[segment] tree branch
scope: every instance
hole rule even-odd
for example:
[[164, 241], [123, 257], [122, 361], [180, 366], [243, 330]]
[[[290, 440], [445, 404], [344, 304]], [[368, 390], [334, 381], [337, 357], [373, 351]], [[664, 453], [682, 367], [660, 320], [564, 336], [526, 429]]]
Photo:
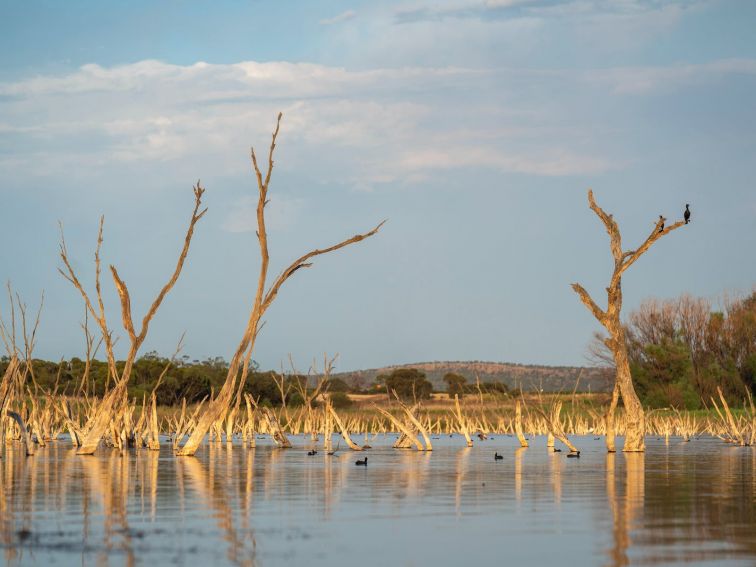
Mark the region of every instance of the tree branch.
[[630, 251], [626, 253], [627, 259], [625, 259], [623, 255], [623, 261], [618, 274], [615, 277], [619, 276], [645, 253], [654, 243], [665, 235], [679, 228], [685, 224], [684, 221], [680, 221], [669, 226], [660, 231], [660, 227], [663, 221], [659, 219], [656, 223], [654, 228], [651, 233], [639, 248], [634, 251]]
[[592, 313], [597, 320], [604, 326], [607, 315], [594, 301], [583, 287], [579, 283], [574, 283], [570, 285], [574, 291], [578, 294], [581, 300]]
[[607, 232], [610, 237], [610, 246], [615, 262], [619, 262], [622, 256], [621, 236], [616, 222], [611, 215], [606, 213], [602, 208], [598, 206], [594, 198], [592, 190], [588, 190], [588, 194], [589, 206], [601, 220], [605, 226]]
[[264, 311], [270, 305], [275, 298], [282, 284], [298, 269], [311, 266], [312, 264], [306, 262], [311, 258], [337, 250], [370, 237], [377, 233], [387, 220], [384, 220], [369, 232], [362, 234], [358, 234], [337, 244], [324, 249], [317, 249], [307, 253], [296, 260], [281, 273], [269, 289], [262, 304]]

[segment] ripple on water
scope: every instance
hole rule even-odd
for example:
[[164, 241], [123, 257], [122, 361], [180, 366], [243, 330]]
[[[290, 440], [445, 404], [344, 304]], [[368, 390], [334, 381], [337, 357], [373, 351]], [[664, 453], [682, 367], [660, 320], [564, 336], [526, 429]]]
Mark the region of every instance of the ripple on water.
[[[204, 446], [195, 458], [173, 458], [168, 444], [158, 453], [141, 450], [120, 454], [103, 448], [94, 457], [80, 457], [63, 441], [52, 443], [27, 459], [11, 446], [0, 466], [0, 542], [7, 565], [171, 564], [256, 565], [296, 564], [337, 566], [359, 562], [361, 566], [385, 565], [550, 564], [590, 565], [673, 564], [752, 565], [756, 563], [756, 454], [752, 448], [733, 447], [708, 437], [685, 443], [673, 437], [668, 444], [650, 437], [646, 454], [606, 454], [602, 439], [576, 438], [582, 458], [568, 460], [565, 453], [547, 453], [545, 438], [533, 437], [529, 449], [519, 449], [515, 439], [502, 435], [467, 449], [459, 437], [434, 439], [433, 453], [391, 449], [392, 436], [372, 440], [368, 467], [354, 467], [355, 453], [305, 455], [312, 444], [306, 437], [293, 438], [295, 448], [281, 451], [261, 441], [256, 449], [216, 444]], [[494, 462], [495, 450], [505, 458]]]

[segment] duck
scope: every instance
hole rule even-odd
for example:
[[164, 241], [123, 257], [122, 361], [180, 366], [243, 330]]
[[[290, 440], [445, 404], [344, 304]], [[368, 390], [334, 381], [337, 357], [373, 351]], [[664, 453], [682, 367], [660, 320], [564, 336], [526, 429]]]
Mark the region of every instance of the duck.
[[494, 459], [497, 460], [503, 460], [503, 456], [498, 454], [498, 452], [495, 452]]
[[580, 458], [580, 451], [575, 451], [577, 452], [572, 452], [567, 455], [568, 458]]
[[317, 450], [311, 450], [306, 454], [309, 456], [313, 456], [317, 454]]
[[355, 463], [356, 466], [367, 466], [368, 457], [365, 457], [365, 458], [361, 460], [357, 460]]

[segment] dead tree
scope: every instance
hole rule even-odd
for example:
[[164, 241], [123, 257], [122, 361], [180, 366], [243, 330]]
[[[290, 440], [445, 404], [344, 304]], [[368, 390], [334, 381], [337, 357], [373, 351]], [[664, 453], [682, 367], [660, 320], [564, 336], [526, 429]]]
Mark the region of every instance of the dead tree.
[[323, 357], [323, 373], [316, 380], [314, 388], [309, 389], [309, 377], [313, 374], [317, 374], [317, 363], [314, 361], [308, 372], [307, 378], [303, 380], [299, 378], [290, 355], [290, 362], [295, 379], [294, 384], [298, 392], [304, 401], [304, 406], [307, 417], [305, 421], [306, 425], [305, 429], [310, 433], [311, 441], [317, 442], [317, 429], [314, 408], [314, 404], [318, 397], [327, 392], [331, 373], [339, 354], [329, 359], [326, 353]]
[[571, 285], [573, 289], [598, 321], [607, 331], [609, 336], [603, 341], [613, 354], [616, 370], [616, 378], [611, 402], [607, 415], [607, 430], [606, 441], [608, 450], [614, 453], [614, 413], [620, 397], [623, 401], [626, 414], [626, 433], [624, 451], [631, 452], [645, 451], [644, 439], [645, 425], [643, 408], [633, 386], [629, 363], [624, 329], [620, 320], [622, 303], [621, 279], [624, 272], [633, 264], [660, 238], [685, 224], [682, 220], [664, 228], [664, 218], [660, 217], [644, 242], [635, 250], [623, 251], [619, 227], [613, 217], [602, 210], [595, 202], [592, 191], [588, 190], [588, 198], [590, 207], [603, 223], [610, 238], [610, 247], [614, 261], [614, 270], [607, 291], [607, 310], [601, 309], [582, 286], [576, 282]]
[[[334, 251], [363, 240], [377, 233], [383, 222], [367, 233], [356, 235], [330, 247], [310, 251], [294, 261], [267, 287], [267, 282], [269, 259], [265, 215], [265, 207], [268, 203], [268, 190], [274, 163], [273, 157], [282, 114], [279, 113], [269, 149], [267, 171], [264, 177], [259, 167], [254, 149], [251, 150], [251, 159], [258, 186], [258, 201], [256, 214], [258, 227], [257, 234], [261, 260], [257, 289], [246, 328], [239, 344], [230, 361], [226, 379], [217, 396], [209, 402], [208, 406], [196, 425], [187, 442], [177, 451], [178, 455], [190, 456], [194, 454], [212, 425], [229, 410], [239, 378], [238, 374], [243, 363], [246, 369], [253, 350], [257, 335], [261, 327], [261, 318], [275, 299], [282, 285], [297, 271], [311, 266], [310, 260], [314, 257]], [[244, 384], [239, 383], [239, 393]]]
[[[27, 457], [34, 454], [32, 427], [38, 423], [39, 416], [34, 395], [27, 385], [27, 377], [31, 376], [36, 395], [38, 388], [33, 369], [33, 354], [44, 298], [43, 294], [33, 328], [29, 334], [26, 317], [26, 305], [18, 294], [13, 293], [10, 282], [7, 282], [7, 289], [10, 306], [10, 329], [0, 315], [0, 336], [7, 352], [9, 363], [0, 381], [0, 443], [4, 444], [5, 439], [19, 439], [23, 442]], [[16, 334], [16, 306], [20, 314], [21, 330], [24, 343], [23, 352], [17, 343]], [[41, 431], [37, 433], [38, 444], [44, 446], [44, 437]], [[27, 411], [25, 400], [28, 393], [31, 405], [31, 411]], [[18, 435], [14, 431], [13, 421], [18, 430]], [[19, 410], [14, 411], [13, 407]]]
[[135, 329], [133, 321], [130, 295], [126, 285], [119, 275], [115, 267], [111, 265], [110, 269], [116, 289], [120, 297], [123, 326], [129, 336], [130, 346], [122, 371], [118, 374], [113, 347], [112, 334], [107, 324], [101, 291], [100, 278], [100, 251], [103, 240], [103, 218], [101, 217], [95, 256], [96, 276], [95, 283], [98, 309], [96, 311], [88, 293], [84, 289], [69, 260], [64, 238], [61, 232], [60, 256], [65, 268], [58, 270], [81, 294], [88, 311], [99, 325], [106, 349], [109, 368], [109, 375], [114, 381], [114, 387], [107, 392], [86, 424], [82, 441], [77, 454], [88, 455], [94, 453], [113, 418], [117, 415], [120, 404], [125, 403], [127, 386], [138, 351], [146, 338], [150, 323], [168, 293], [174, 286], [181, 272], [188, 253], [196, 224], [204, 215], [207, 209], [200, 210], [202, 196], [205, 190], [198, 183], [193, 188], [195, 199], [194, 206], [182, 249], [172, 276], [160, 291], [143, 318], [139, 332]]

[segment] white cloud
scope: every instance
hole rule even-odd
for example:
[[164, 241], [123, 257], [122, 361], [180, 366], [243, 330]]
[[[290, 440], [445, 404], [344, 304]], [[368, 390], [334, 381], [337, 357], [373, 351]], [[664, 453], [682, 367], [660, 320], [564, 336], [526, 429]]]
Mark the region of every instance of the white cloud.
[[502, 171], [549, 176], [559, 176], [602, 173], [612, 168], [612, 164], [606, 160], [572, 153], [566, 150], [550, 151], [535, 158], [531, 155], [481, 145], [467, 145], [454, 148], [447, 147], [434, 149], [428, 149], [406, 156], [402, 165], [410, 170], [442, 170], [460, 167], [487, 167]]
[[[349, 186], [364, 192], [398, 181], [425, 179], [451, 168], [474, 167], [547, 176], [591, 174], [622, 166], [606, 143], [608, 129], [618, 138], [610, 114], [594, 117], [591, 96], [623, 104], [626, 96], [648, 95], [717, 80], [736, 74], [756, 74], [755, 60], [725, 60], [696, 65], [602, 69], [589, 71], [412, 67], [357, 70], [306, 63], [289, 62], [173, 65], [151, 60], [111, 68], [88, 64], [66, 75], [44, 75], [0, 84], [0, 143], [3, 149], [0, 174], [17, 179], [21, 176], [117, 175], [126, 168], [146, 168], [155, 163], [169, 175], [204, 178], [248, 174], [247, 148], [252, 144], [265, 149], [277, 111], [285, 112], [278, 158], [315, 181]], [[244, 225], [239, 217], [228, 221], [229, 231]]]
[[350, 9], [343, 12], [333, 17], [320, 20], [319, 23], [322, 25], [331, 25], [344, 22], [355, 18], [357, 15], [356, 11]]
[[586, 76], [587, 80], [609, 86], [616, 94], [645, 94], [663, 91], [669, 92], [683, 87], [710, 82], [728, 75], [756, 75], [756, 61], [747, 59], [728, 59], [706, 63], [691, 65], [676, 65], [664, 67], [625, 67], [587, 72]]

